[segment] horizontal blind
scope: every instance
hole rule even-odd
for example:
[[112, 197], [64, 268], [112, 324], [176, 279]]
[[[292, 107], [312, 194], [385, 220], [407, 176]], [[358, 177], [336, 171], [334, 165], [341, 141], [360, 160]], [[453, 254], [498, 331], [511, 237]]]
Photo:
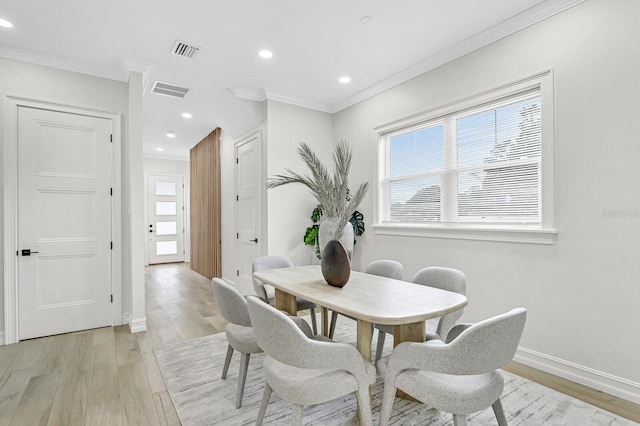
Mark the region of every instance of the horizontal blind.
[[528, 98], [512, 100], [505, 104], [456, 118], [457, 166], [466, 170], [458, 173], [458, 222], [540, 222], [541, 218], [540, 164], [541, 158], [541, 108], [540, 96], [530, 96]]

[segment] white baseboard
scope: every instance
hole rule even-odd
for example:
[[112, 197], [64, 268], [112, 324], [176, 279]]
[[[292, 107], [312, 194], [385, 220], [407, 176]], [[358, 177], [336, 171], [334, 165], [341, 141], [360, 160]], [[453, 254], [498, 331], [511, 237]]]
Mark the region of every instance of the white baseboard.
[[4, 332], [0, 332], [0, 346], [6, 345], [5, 344], [5, 334]]
[[635, 382], [619, 377], [583, 366], [564, 360], [525, 348], [519, 347], [513, 360], [528, 366], [606, 393], [640, 405], [640, 383]]
[[142, 317], [144, 318], [132, 319], [129, 321], [130, 331], [132, 333], [142, 332], [147, 330], [146, 317]]
[[122, 316], [122, 320], [121, 325], [128, 324], [130, 324], [129, 323], [131, 319], [131, 314], [127, 312], [124, 312]]

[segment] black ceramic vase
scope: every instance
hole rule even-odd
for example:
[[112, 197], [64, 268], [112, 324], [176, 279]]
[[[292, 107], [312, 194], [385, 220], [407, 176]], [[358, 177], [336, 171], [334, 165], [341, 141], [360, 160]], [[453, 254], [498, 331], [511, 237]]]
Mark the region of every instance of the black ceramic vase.
[[344, 287], [348, 282], [350, 275], [350, 259], [342, 243], [336, 240], [332, 240], [327, 243], [322, 252], [321, 265], [321, 270], [324, 278], [328, 284], [338, 287]]

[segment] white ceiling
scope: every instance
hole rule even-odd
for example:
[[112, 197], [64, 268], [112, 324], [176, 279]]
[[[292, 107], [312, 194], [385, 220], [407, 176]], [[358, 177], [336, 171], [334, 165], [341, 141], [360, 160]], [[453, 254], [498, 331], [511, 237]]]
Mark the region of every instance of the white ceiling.
[[[175, 99], [149, 93], [150, 83], [144, 91], [144, 153], [147, 157], [187, 159], [189, 149], [217, 126], [236, 138], [259, 123], [241, 98], [257, 100], [274, 99], [328, 112], [335, 112], [455, 58], [559, 12], [585, 0], [349, 0], [270, 0], [238, 0], [234, 1], [194, 0], [173, 1], [167, 0], [1, 0], [0, 17], [13, 22], [13, 28], [0, 28], [0, 55], [123, 81], [129, 69], [142, 70], [148, 83], [158, 80], [190, 88], [186, 99]], [[192, 60], [170, 54], [177, 40], [202, 47]], [[257, 56], [260, 49], [270, 49], [275, 55], [268, 61]], [[352, 77], [351, 84], [340, 84], [337, 79], [345, 74]], [[193, 113], [192, 119], [181, 118], [183, 112]], [[176, 133], [174, 140], [166, 137], [168, 130]], [[360, 19], [372, 17], [365, 26]]]

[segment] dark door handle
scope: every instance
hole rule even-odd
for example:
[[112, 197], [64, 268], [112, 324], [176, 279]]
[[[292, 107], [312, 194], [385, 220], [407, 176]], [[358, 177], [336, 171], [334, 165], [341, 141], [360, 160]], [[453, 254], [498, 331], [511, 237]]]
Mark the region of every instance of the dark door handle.
[[40, 253], [37, 251], [32, 251], [29, 249], [22, 249], [21, 252], [22, 256], [30, 256], [31, 254]]
[[258, 243], [258, 239], [256, 238], [252, 239], [249, 241], [256, 243]]

